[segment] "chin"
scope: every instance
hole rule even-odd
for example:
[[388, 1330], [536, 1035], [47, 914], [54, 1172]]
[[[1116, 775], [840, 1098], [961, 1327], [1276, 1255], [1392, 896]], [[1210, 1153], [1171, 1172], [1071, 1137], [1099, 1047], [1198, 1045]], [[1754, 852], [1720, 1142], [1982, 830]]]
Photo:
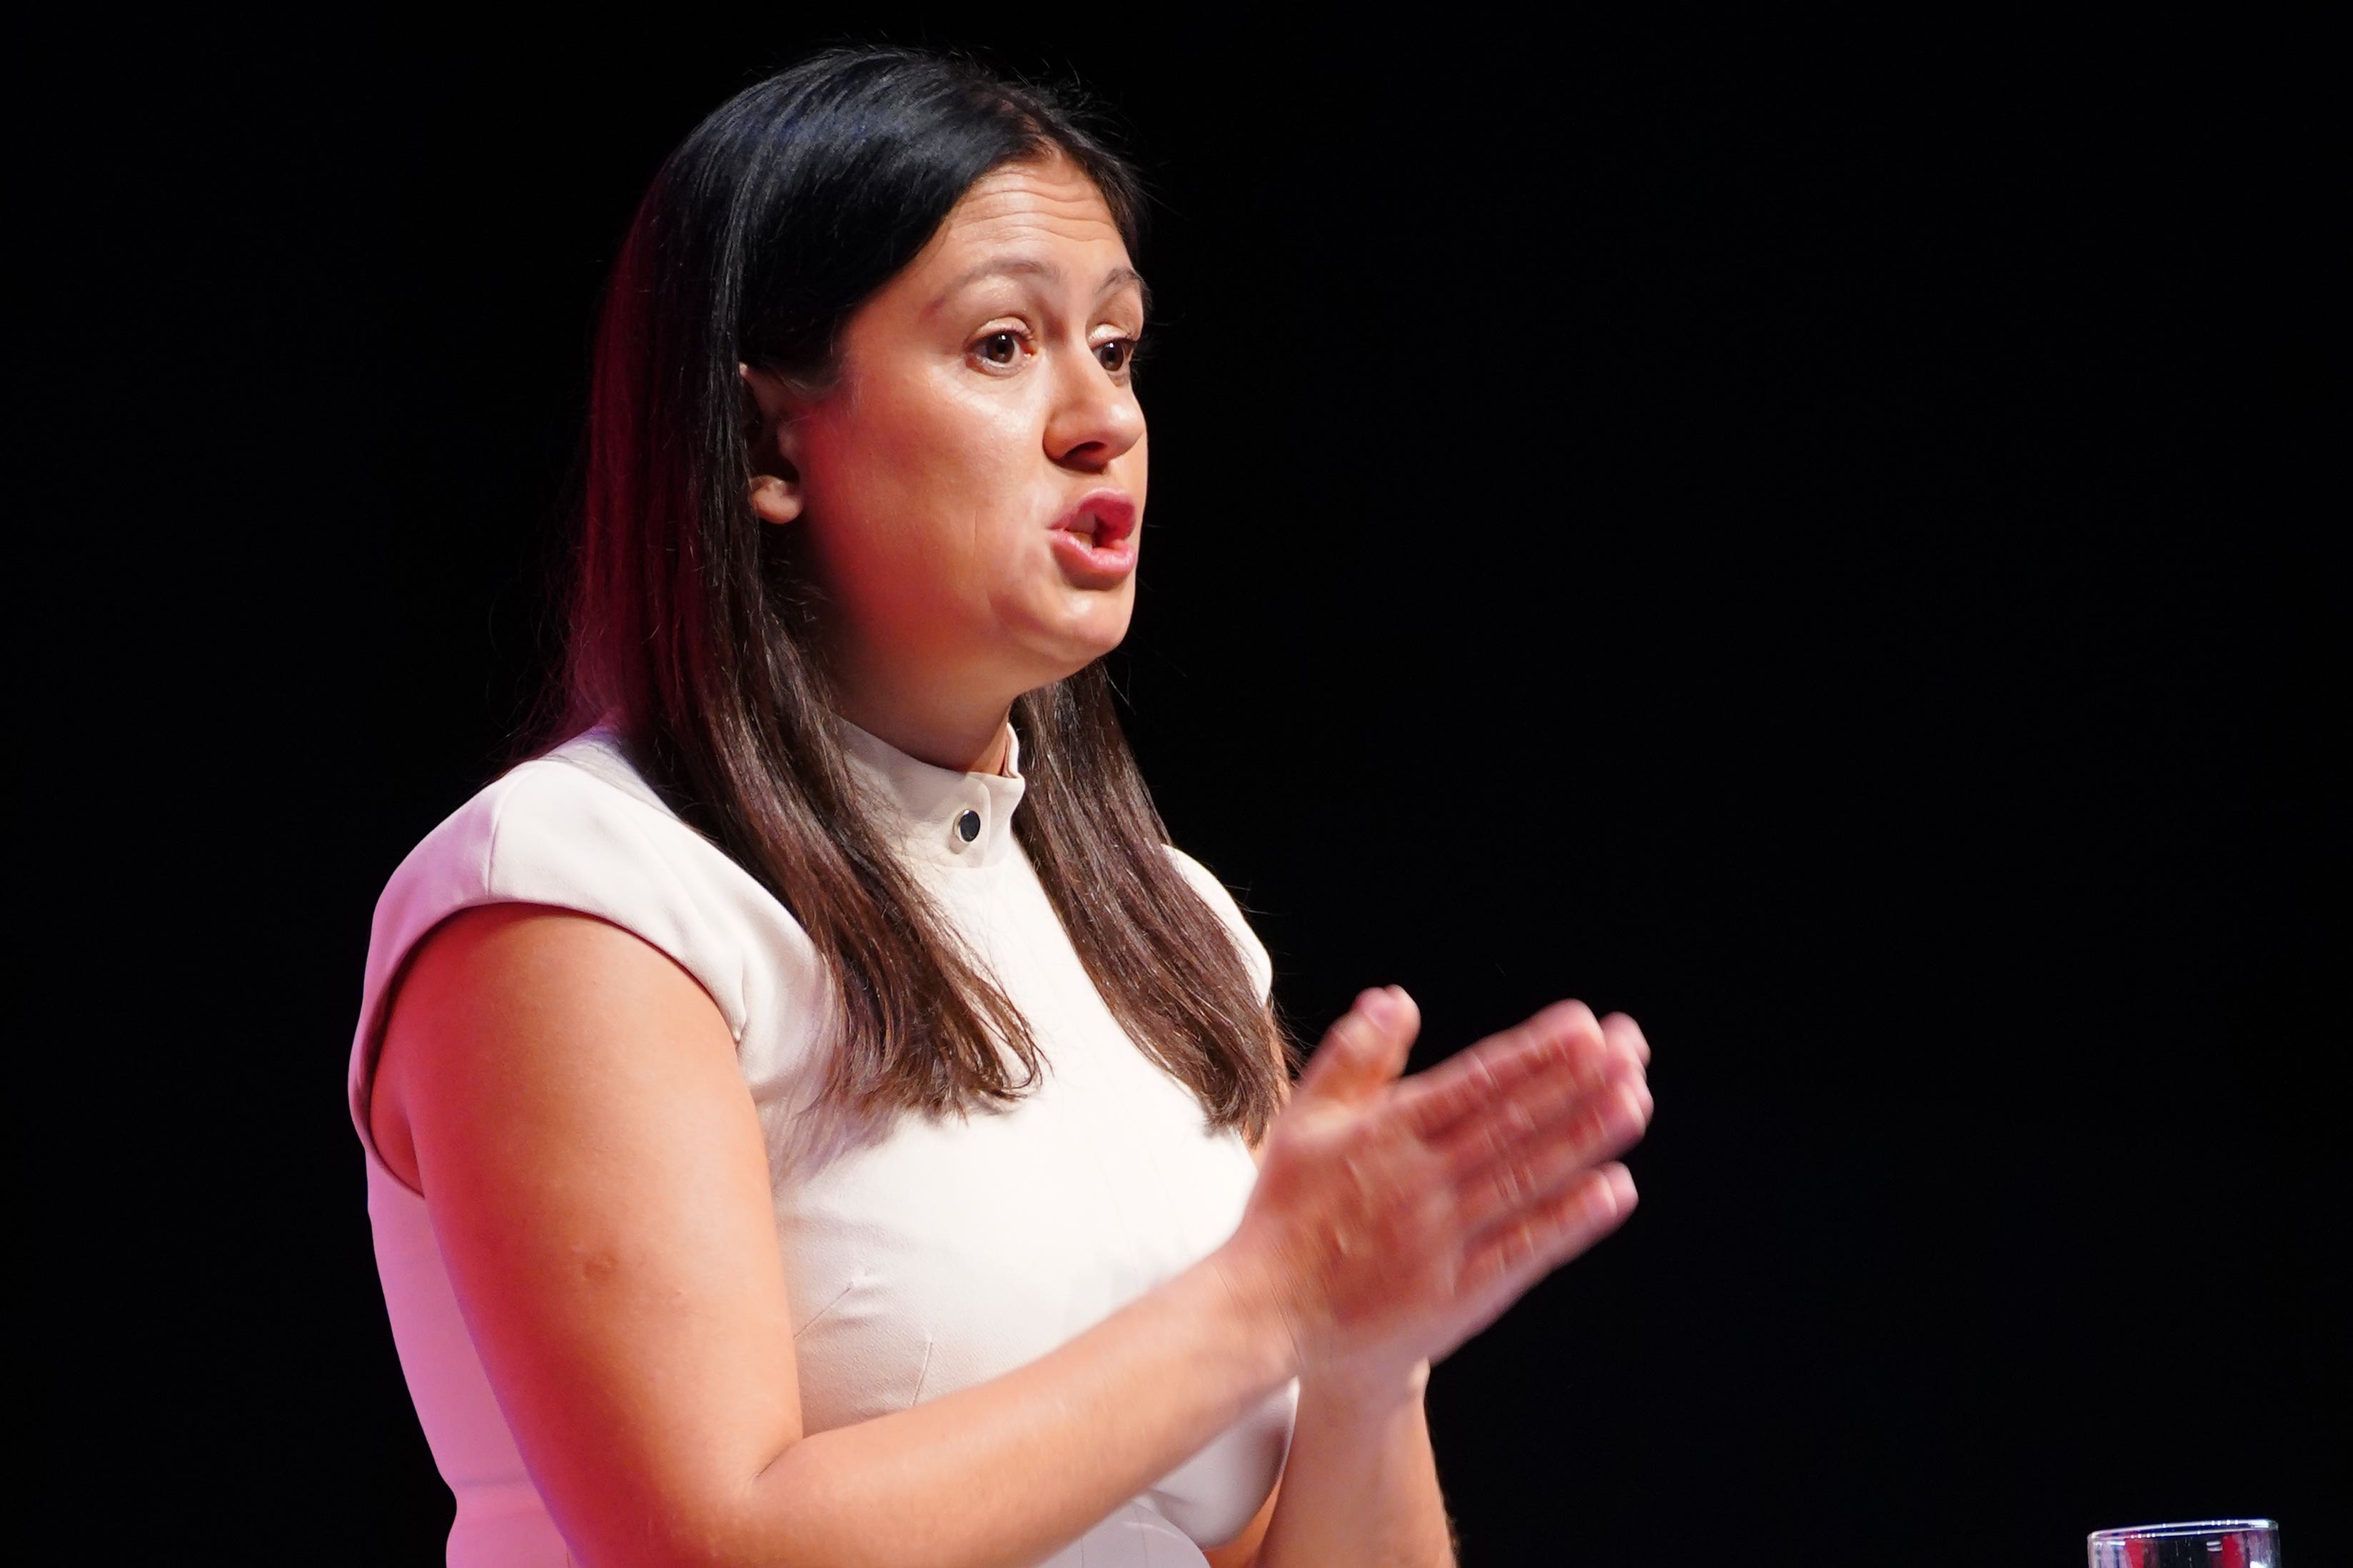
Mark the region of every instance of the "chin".
[[1124, 639], [1132, 619], [1133, 592], [1129, 586], [1116, 595], [1095, 595], [1050, 623], [1033, 625], [1020, 640], [1030, 653], [1057, 668], [1047, 680], [1061, 679], [1116, 648]]
[[1067, 637], [1058, 638], [1051, 648], [1030, 646], [1036, 679], [1031, 683], [1033, 689], [1070, 677], [1116, 648], [1124, 638], [1125, 622], [1124, 617], [1114, 633], [1082, 639]]

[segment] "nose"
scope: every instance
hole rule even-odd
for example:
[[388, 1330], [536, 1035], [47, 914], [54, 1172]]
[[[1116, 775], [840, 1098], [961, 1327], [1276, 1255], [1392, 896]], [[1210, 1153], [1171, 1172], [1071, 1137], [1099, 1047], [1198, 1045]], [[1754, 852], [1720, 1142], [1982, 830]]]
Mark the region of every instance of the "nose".
[[1131, 384], [1114, 379], [1085, 344], [1075, 353], [1061, 356], [1054, 390], [1054, 404], [1045, 427], [1046, 454], [1056, 463], [1090, 472], [1098, 472], [1135, 446], [1145, 433], [1145, 419]]

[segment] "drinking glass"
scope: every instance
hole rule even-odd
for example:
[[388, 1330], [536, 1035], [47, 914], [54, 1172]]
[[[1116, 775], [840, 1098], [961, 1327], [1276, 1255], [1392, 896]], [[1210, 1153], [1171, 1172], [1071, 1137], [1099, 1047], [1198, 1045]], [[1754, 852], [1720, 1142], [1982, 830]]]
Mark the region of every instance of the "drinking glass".
[[2088, 1537], [2089, 1568], [2281, 1568], [2277, 1523], [2268, 1520], [2231, 1520], [2150, 1525], [2095, 1531]]

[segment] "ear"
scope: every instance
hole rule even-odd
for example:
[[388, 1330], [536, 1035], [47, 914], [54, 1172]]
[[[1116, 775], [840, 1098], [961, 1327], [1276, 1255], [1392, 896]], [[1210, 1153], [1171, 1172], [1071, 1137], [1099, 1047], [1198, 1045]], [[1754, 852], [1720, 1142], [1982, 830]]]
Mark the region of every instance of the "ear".
[[754, 513], [766, 522], [782, 525], [799, 517], [806, 502], [799, 462], [800, 437], [795, 416], [801, 411], [780, 376], [739, 363], [739, 378], [747, 394], [745, 416], [747, 451], [751, 471], [750, 500]]

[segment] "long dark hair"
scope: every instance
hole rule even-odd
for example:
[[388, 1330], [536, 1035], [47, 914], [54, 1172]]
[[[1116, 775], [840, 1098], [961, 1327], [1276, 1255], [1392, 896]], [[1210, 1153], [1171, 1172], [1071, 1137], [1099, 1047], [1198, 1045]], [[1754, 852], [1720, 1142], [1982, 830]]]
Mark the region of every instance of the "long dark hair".
[[[800, 557], [800, 530], [767, 528], [752, 512], [741, 362], [813, 387], [830, 381], [844, 321], [916, 255], [972, 183], [997, 166], [1060, 152], [1092, 178], [1134, 252], [1144, 206], [1135, 175], [1057, 94], [1008, 82], [968, 60], [903, 49], [842, 49], [818, 56], [738, 94], [703, 121], [663, 164], [637, 212], [612, 276], [596, 340], [582, 530], [569, 605], [565, 664], [546, 746], [612, 717], [673, 809], [775, 893], [805, 929], [841, 993], [843, 1029], [827, 1094], [860, 1112], [905, 1107], [930, 1115], [1017, 1100], [1038, 1082], [1039, 1049], [1025, 1019], [902, 865], [860, 801], [835, 733], [814, 629], [818, 598]], [[1027, 790], [1013, 827], [1089, 976], [1137, 1047], [1198, 1094], [1211, 1125], [1260, 1137], [1300, 1058], [1297, 1041], [1258, 996], [1239, 943], [1166, 853], [1166, 834], [1124, 736], [1101, 661], [1014, 704]], [[1026, 1069], [1016, 1082], [997, 1042]]]

